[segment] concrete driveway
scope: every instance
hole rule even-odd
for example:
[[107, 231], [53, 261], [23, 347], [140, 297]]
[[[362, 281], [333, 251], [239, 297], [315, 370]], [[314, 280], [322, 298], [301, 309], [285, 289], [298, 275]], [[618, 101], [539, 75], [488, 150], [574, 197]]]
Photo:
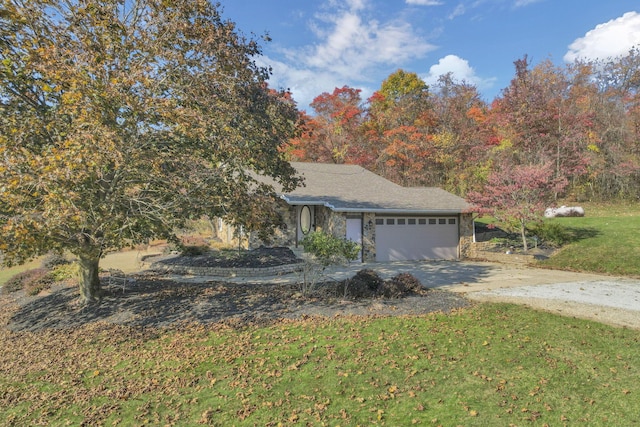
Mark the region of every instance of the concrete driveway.
[[[325, 272], [326, 277], [336, 280], [342, 280], [350, 277], [363, 268], [373, 269], [386, 279], [401, 273], [410, 273], [420, 280], [425, 287], [437, 288], [463, 294], [468, 298], [476, 301], [516, 303], [563, 315], [589, 319], [613, 325], [640, 329], [640, 280], [636, 279], [515, 266], [496, 263], [460, 261], [431, 261], [427, 262], [408, 261], [362, 264], [355, 264], [345, 267], [329, 267]], [[301, 280], [298, 274], [262, 279], [270, 281], [284, 281]], [[248, 281], [256, 280], [247, 278], [237, 280]]]
[[366, 266], [377, 271], [386, 278], [402, 272], [412, 273], [428, 288], [438, 288], [464, 294], [469, 299], [479, 301], [520, 303], [534, 308], [565, 315], [590, 319], [613, 325], [640, 329], [640, 280], [636, 279], [523, 267], [481, 262], [442, 262], [404, 262], [371, 264]]

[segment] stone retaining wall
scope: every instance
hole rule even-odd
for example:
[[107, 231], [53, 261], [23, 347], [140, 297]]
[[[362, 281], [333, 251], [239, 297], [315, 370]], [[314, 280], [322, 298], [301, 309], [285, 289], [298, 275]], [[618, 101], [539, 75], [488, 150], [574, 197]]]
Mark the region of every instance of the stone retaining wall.
[[525, 265], [533, 262], [536, 259], [534, 255], [518, 253], [507, 254], [506, 252], [496, 251], [496, 244], [491, 242], [476, 242], [471, 245], [471, 249], [469, 254], [469, 258], [473, 259], [510, 264]]
[[169, 273], [185, 275], [224, 277], [255, 277], [279, 275], [287, 274], [302, 271], [303, 267], [303, 263], [290, 264], [271, 267], [257, 268], [232, 268], [210, 267], [198, 267], [190, 266], [170, 265], [155, 263], [150, 266], [152, 270]]
[[506, 264], [525, 265], [531, 263], [536, 259], [533, 255], [523, 254], [509, 254], [496, 252], [486, 251], [474, 251], [474, 255], [472, 259], [494, 262], [497, 262]]

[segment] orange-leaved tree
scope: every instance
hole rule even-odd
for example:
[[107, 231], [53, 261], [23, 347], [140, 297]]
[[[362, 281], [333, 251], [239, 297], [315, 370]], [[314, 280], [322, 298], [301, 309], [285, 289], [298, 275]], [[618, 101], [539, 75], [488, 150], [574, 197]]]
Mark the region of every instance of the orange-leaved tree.
[[206, 0], [68, 0], [2, 0], [0, 11], [0, 248], [6, 264], [19, 263], [46, 252], [67, 250], [77, 256], [81, 267], [80, 298], [86, 304], [100, 299], [99, 260], [108, 251], [158, 238], [168, 238], [187, 220], [204, 214], [228, 218], [230, 222], [263, 229], [278, 220], [264, 210], [271, 206], [272, 188], [256, 183], [255, 174], [269, 176], [288, 189], [299, 183], [281, 148], [294, 135], [298, 111], [291, 99], [266, 87], [269, 71], [253, 61], [260, 52], [260, 44], [237, 33], [232, 22], [221, 19], [219, 8]]

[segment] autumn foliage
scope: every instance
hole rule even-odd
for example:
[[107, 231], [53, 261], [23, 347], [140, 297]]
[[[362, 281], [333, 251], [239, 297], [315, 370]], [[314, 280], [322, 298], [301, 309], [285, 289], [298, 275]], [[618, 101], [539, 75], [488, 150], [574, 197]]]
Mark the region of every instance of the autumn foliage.
[[[523, 203], [520, 214], [510, 217], [509, 221], [519, 222], [525, 210], [535, 210], [528, 217], [540, 217], [545, 205], [554, 205], [558, 199], [588, 200], [638, 199], [640, 183], [640, 52], [633, 48], [628, 55], [605, 62], [592, 63], [578, 62], [561, 67], [546, 60], [532, 67], [527, 55], [515, 61], [515, 74], [510, 84], [490, 104], [483, 100], [475, 86], [467, 82], [456, 81], [451, 74], [441, 75], [436, 84], [429, 86], [415, 73], [399, 70], [391, 74], [367, 100], [360, 101], [358, 89], [345, 87], [320, 95], [311, 105], [316, 115], [306, 115], [304, 137], [295, 141], [294, 160], [349, 163], [358, 164], [402, 185], [415, 186], [439, 186], [461, 196], [473, 195], [474, 202], [488, 203], [481, 210], [516, 214], [511, 207], [505, 210], [507, 199], [497, 205], [490, 205], [495, 189], [514, 191], [513, 204]], [[540, 197], [534, 202], [520, 200], [526, 186]], [[544, 196], [537, 194], [545, 187]]]
[[267, 87], [268, 69], [257, 66], [253, 58], [261, 52], [258, 43], [237, 33], [232, 22], [223, 20], [215, 6], [205, 0], [167, 2], [158, 0], [58, 2], [36, 1], [4, 1], [0, 21], [0, 247], [6, 263], [21, 263], [30, 257], [53, 251], [69, 250], [79, 258], [83, 277], [80, 288], [83, 302], [99, 300], [98, 262], [105, 252], [157, 238], [168, 238], [184, 221], [204, 214], [220, 217], [251, 230], [265, 230], [279, 223], [272, 188], [257, 183], [250, 172], [270, 176], [287, 188], [296, 186], [295, 171], [284, 158], [283, 147], [294, 134], [298, 114], [292, 99]]
[[528, 224], [540, 219], [540, 212], [544, 211], [545, 207], [553, 202], [555, 195], [563, 191], [567, 183], [564, 178], [553, 178], [554, 172], [550, 163], [542, 165], [518, 165], [500, 170], [493, 171], [490, 175], [482, 192], [469, 192], [468, 199], [473, 203], [477, 204], [476, 212], [489, 214], [521, 235], [525, 252], [528, 248], [526, 237], [526, 231]]

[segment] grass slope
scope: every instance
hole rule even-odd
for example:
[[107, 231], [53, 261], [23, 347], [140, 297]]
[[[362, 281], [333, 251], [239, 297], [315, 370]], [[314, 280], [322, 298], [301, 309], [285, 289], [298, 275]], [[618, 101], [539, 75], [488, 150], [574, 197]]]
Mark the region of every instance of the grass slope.
[[585, 206], [586, 216], [582, 218], [557, 218], [549, 221], [556, 222], [566, 228], [573, 236], [573, 242], [565, 246], [541, 265], [550, 268], [579, 271], [602, 273], [616, 275], [640, 276], [640, 204], [589, 204]]
[[482, 305], [453, 314], [411, 318], [315, 319], [242, 329], [194, 326], [168, 331], [96, 325], [73, 331], [13, 334], [2, 331], [3, 350], [0, 361], [0, 425], [238, 425], [456, 425], [475, 426], [498, 425], [632, 425], [640, 422], [640, 367], [636, 362], [640, 347], [640, 332], [538, 312], [511, 305]]

